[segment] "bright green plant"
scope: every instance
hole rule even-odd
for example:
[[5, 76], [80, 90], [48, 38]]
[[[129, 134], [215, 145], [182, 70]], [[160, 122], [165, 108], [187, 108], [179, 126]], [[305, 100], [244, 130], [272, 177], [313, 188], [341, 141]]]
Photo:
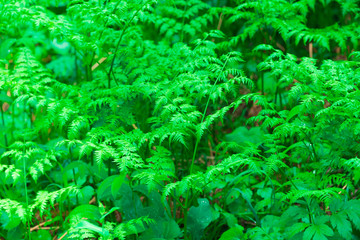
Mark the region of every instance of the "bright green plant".
[[359, 88], [359, 1], [270, 0], [266, 1], [186, 0], [63, 0], [19, 1], [7, 0], [0, 3], [0, 107], [1, 111], [0, 160], [0, 239], [219, 239], [224, 240], [247, 239], [357, 239], [360, 235], [359, 166], [360, 101]]

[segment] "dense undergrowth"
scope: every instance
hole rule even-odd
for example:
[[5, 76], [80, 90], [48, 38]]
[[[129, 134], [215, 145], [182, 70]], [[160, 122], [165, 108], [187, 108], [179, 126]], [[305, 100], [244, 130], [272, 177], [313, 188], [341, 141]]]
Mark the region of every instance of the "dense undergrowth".
[[139, 0], [7, 0], [0, 3], [0, 101], [1, 105], [0, 168], [0, 239], [195, 239], [219, 239], [223, 240], [254, 239], [360, 239], [360, 211], [359, 190], [360, 168], [360, 92], [358, 88], [360, 77], [359, 65], [360, 7], [358, 0]]

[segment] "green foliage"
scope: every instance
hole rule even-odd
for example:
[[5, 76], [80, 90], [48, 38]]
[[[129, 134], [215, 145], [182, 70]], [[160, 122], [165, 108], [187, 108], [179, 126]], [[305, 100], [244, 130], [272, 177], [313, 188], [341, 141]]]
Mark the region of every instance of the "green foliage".
[[248, 239], [296, 239], [312, 240], [335, 239], [358, 239], [360, 235], [359, 169], [360, 97], [358, 86], [360, 77], [359, 26], [360, 5], [358, 0], [302, 0], [298, 1], [272, 0], [189, 0], [61, 0], [21, 1], [7, 0], [0, 3], [0, 225], [0, 239], [218, 239], [225, 240]]

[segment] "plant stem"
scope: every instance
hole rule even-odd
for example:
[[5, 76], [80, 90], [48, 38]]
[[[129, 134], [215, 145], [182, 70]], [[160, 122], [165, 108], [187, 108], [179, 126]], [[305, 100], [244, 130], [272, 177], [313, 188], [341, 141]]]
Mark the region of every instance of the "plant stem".
[[111, 164], [112, 162], [110, 157], [108, 160], [108, 176], [111, 176]]
[[[211, 95], [214, 91], [217, 83], [220, 78], [220, 77], [226, 66], [229, 56], [228, 56], [214, 84], [213, 85], [208, 98], [202, 117], [201, 123], [203, 123], [205, 118], [206, 114], [209, 104], [211, 96]], [[188, 210], [187, 210], [189, 202], [189, 194], [190, 188], [188, 188], [186, 192], [185, 206], [184, 213], [184, 239], [187, 239], [187, 224]], [[193, 169], [196, 155], [198, 146], [201, 139], [201, 136], [196, 136], [196, 141], [193, 153], [193, 155], [191, 163], [189, 175], [190, 175], [193, 173]]]
[[182, 18], [182, 26], [180, 36], [180, 42], [183, 42], [184, 28], [185, 18], [185, 14], [187, 10], [187, 3], [186, 3], [184, 11]]
[[74, 49], [74, 59], [75, 73], [75, 80], [79, 79], [78, 78], [78, 69], [77, 60], [77, 56], [76, 52], [77, 52], [75, 48]]
[[12, 129], [11, 133], [12, 137], [12, 141], [14, 141], [14, 137], [15, 123], [15, 107], [13, 103], [11, 107], [12, 108], [12, 112], [11, 116], [12, 122], [11, 126], [12, 124]]
[[[74, 179], [74, 183], [77, 187], [77, 184], [78, 186], [75, 172], [75, 168], [72, 169]], [[72, 152], [71, 148], [69, 148], [70, 160], [71, 162], [73, 158], [72, 156]], [[76, 203], [77, 203], [79, 202], [78, 195], [76, 195]]]
[[264, 95], [264, 74], [262, 71], [261, 76], [261, 85], [262, 87], [261, 86], [262, 95]]
[[[121, 1], [118, 1], [111, 13], [112, 14], [114, 14], [117, 8]], [[95, 57], [95, 53], [94, 51], [90, 62], [90, 68], [92, 67], [93, 61]], [[98, 40], [100, 40], [101, 39], [103, 34], [105, 30], [104, 28], [100, 33]], [[109, 15], [108, 17], [105, 21], [104, 26], [105, 29], [106, 27], [106, 26], [109, 20]]]
[[91, 155], [91, 166], [94, 166], [94, 150], [92, 150]]
[[111, 76], [111, 72], [112, 74], [114, 64], [116, 57], [120, 44], [125, 32], [134, 19], [141, 10], [149, 1], [146, 1], [136, 12], [132, 17], [126, 24], [120, 35], [118, 42], [117, 42], [114, 54], [114, 56], [111, 63], [110, 68], [110, 69], [107, 75], [108, 75], [108, 87], [110, 90]]
[[30, 222], [28, 214], [29, 214], [28, 209], [29, 204], [28, 195], [27, 187], [26, 170], [26, 164], [25, 157], [23, 157], [23, 164], [24, 180], [24, 187], [26, 202], [26, 209], [27, 215], [26, 213], [27, 225], [27, 230], [29, 239], [31, 240], [30, 226]]
[[[1, 101], [0, 104], [1, 112], [2, 124], [4, 127], [5, 129], [5, 121], [4, 112], [2, 107], [3, 103]], [[8, 145], [7, 134], [5, 133], [4, 134], [4, 138], [5, 146], [7, 149]], [[10, 165], [10, 162], [7, 163]], [[10, 161], [9, 159], [8, 161]]]

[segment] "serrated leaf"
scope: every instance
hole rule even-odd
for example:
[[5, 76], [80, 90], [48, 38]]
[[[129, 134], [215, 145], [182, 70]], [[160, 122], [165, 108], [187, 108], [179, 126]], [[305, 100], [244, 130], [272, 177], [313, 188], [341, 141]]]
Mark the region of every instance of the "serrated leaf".
[[317, 225], [313, 224], [306, 229], [304, 233], [304, 240], [327, 240], [327, 237], [325, 236], [333, 236], [334, 234], [333, 230], [327, 225], [325, 224], [321, 224]]
[[352, 230], [350, 221], [347, 220], [347, 216], [345, 212], [339, 212], [341, 213], [332, 214], [330, 217], [330, 221], [332, 225], [334, 228], [336, 227], [340, 235], [346, 239], [350, 239]]

